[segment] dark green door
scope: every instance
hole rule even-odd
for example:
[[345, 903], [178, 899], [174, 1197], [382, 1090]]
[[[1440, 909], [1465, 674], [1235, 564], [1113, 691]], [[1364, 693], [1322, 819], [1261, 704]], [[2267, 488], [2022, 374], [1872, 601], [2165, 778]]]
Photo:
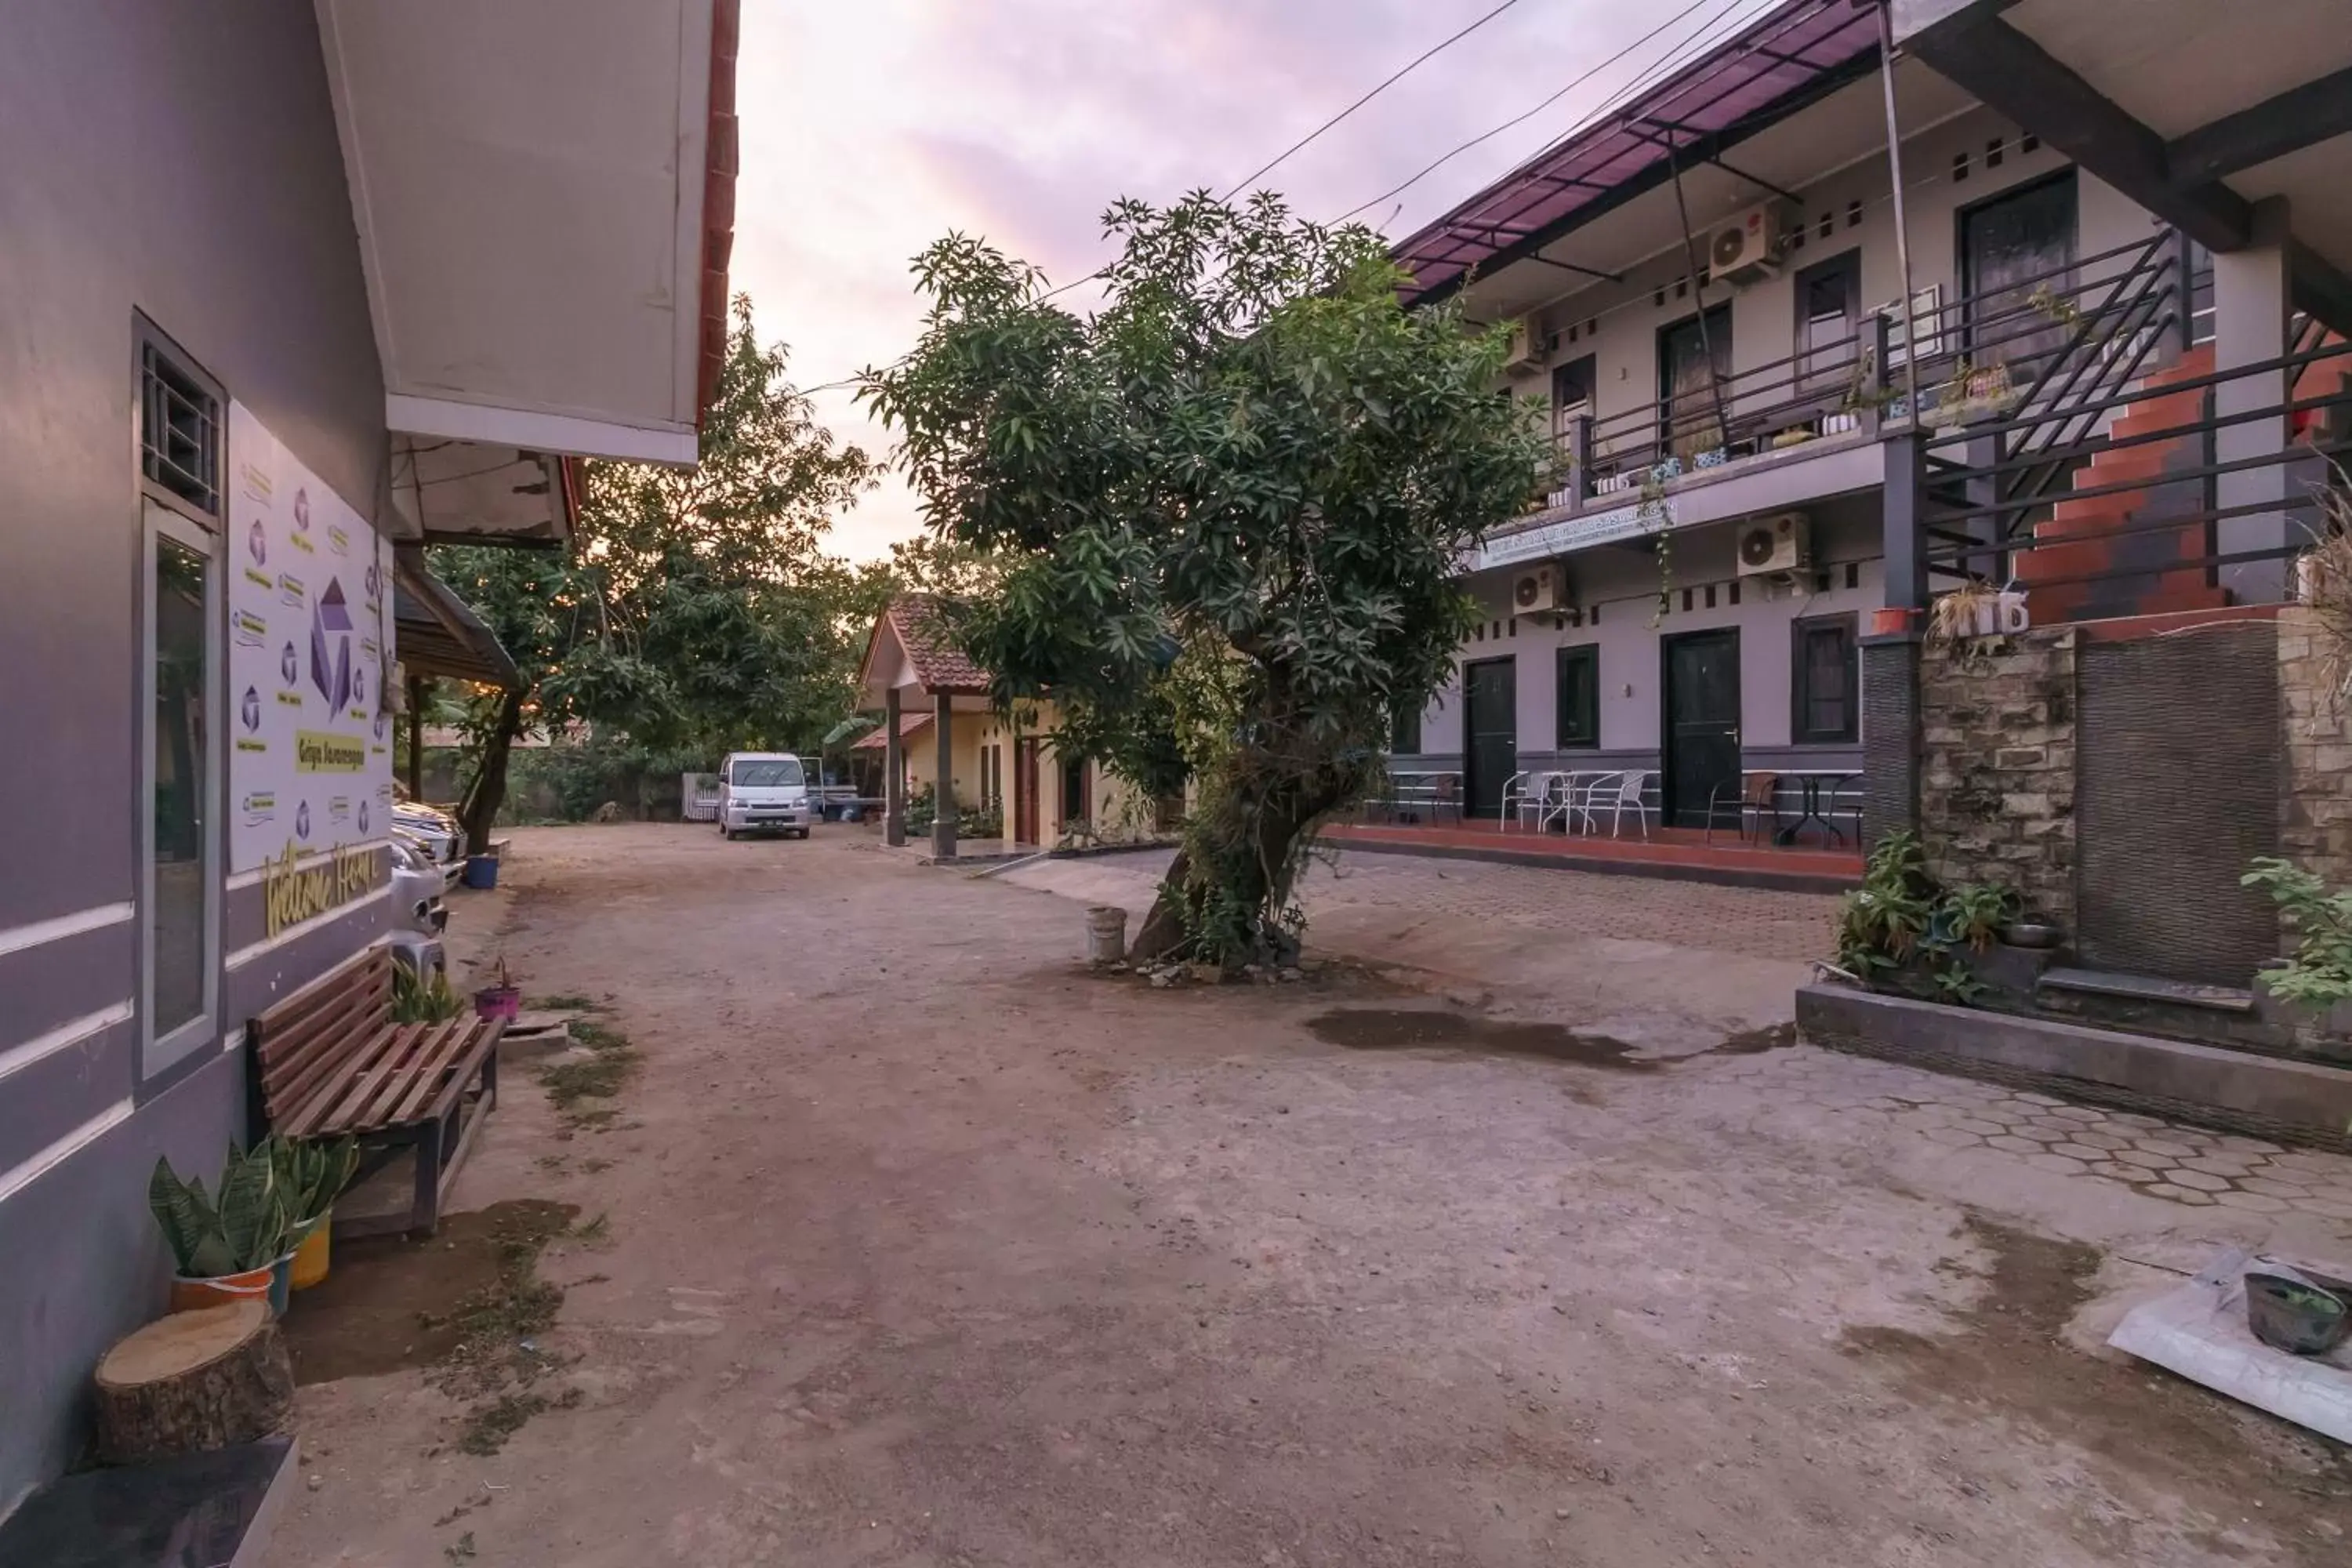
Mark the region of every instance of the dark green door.
[[1738, 631], [1727, 628], [1677, 636], [1664, 640], [1664, 754], [1662, 773], [1664, 820], [1680, 826], [1703, 826], [1710, 800], [1717, 787], [1729, 783], [1735, 799], [1741, 770]]
[[1504, 786], [1517, 771], [1517, 745], [1515, 659], [1507, 658], [1469, 664], [1465, 669], [1465, 789], [1466, 815], [1482, 817], [1499, 817]]

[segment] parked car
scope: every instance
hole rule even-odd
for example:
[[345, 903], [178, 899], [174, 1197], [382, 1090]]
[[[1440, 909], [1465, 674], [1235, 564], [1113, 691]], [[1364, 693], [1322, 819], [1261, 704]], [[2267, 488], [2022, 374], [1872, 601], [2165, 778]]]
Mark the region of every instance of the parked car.
[[404, 799], [395, 799], [393, 807], [393, 828], [394, 839], [404, 839], [420, 850], [431, 865], [438, 869], [445, 884], [455, 879], [463, 870], [465, 842], [464, 831], [455, 817], [436, 808]]
[[423, 847], [395, 834], [391, 845], [393, 897], [398, 927], [437, 935], [446, 927], [447, 912], [444, 896], [447, 883], [442, 870]]
[[730, 840], [748, 831], [773, 830], [807, 839], [814, 815], [802, 760], [789, 753], [739, 752], [729, 754], [722, 763], [718, 820], [721, 833]]

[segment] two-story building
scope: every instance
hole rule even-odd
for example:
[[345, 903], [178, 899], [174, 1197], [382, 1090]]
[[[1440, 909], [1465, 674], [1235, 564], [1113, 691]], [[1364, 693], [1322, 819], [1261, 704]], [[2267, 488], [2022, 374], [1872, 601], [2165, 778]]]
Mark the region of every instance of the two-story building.
[[[571, 521], [570, 456], [692, 463], [723, 346], [734, 156], [735, 0], [222, 0], [12, 7], [0, 62], [0, 421], [11, 455], [0, 468], [0, 715], [13, 749], [0, 785], [11, 834], [0, 900], [0, 1513], [80, 1452], [90, 1369], [111, 1342], [163, 1310], [172, 1263], [145, 1197], [158, 1156], [210, 1182], [247, 1128], [246, 1022], [389, 931], [388, 854], [403, 609], [413, 609], [415, 551], [436, 540], [560, 545]], [[286, 883], [332, 889], [289, 915]]]
[[1864, 766], [1859, 645], [1888, 599], [1885, 535], [1891, 426], [1964, 421], [1974, 411], [2114, 387], [2211, 331], [2208, 262], [2163, 219], [2031, 128], [1908, 57], [1885, 68], [1880, 9], [1843, 0], [1787, 0], [1714, 47], [1621, 100], [1394, 247], [1417, 305], [1460, 296], [1472, 318], [1512, 332], [1511, 394], [1541, 405], [1560, 459], [1524, 521], [1485, 540], [1466, 580], [1486, 610], [1449, 688], [1397, 727], [1395, 770], [1457, 771], [1471, 816], [1498, 815], [1515, 781], [1551, 769], [1633, 772], [1657, 822], [1696, 826], [1727, 799], [1735, 821], [1743, 773], [1774, 772], [1787, 812], [1801, 810], [1801, 774], [1832, 775], [1823, 797], [1850, 837], [1863, 791], [1834, 780]]

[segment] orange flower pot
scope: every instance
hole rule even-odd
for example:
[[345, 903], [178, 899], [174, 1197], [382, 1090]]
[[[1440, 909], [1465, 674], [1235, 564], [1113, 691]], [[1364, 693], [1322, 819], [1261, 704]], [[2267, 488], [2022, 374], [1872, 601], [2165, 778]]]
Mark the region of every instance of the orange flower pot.
[[1901, 607], [1881, 607], [1872, 613], [1871, 634], [1881, 636], [1900, 634], [1909, 629], [1914, 613], [1911, 609]]
[[274, 1264], [230, 1276], [205, 1279], [173, 1276], [169, 1308], [173, 1313], [227, 1305], [239, 1300], [257, 1299], [267, 1301], [273, 1283]]

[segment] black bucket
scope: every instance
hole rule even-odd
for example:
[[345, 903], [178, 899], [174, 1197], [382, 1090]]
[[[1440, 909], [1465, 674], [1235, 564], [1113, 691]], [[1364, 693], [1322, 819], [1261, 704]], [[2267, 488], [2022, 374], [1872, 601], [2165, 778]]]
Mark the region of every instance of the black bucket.
[[2340, 1345], [2352, 1331], [2352, 1309], [2341, 1296], [2304, 1280], [2266, 1272], [2250, 1271], [2244, 1276], [2250, 1328], [2263, 1343], [2289, 1353], [2305, 1356], [2326, 1355]]

